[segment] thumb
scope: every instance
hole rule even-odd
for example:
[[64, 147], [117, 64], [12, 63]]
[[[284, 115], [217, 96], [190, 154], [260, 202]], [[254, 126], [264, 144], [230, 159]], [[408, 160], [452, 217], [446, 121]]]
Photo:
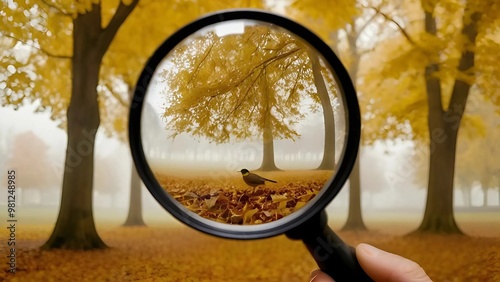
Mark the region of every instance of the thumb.
[[310, 273], [310, 282], [335, 282], [332, 278], [325, 273], [318, 269], [316, 269]]
[[415, 262], [397, 255], [390, 253], [384, 251], [367, 244], [361, 244], [356, 247], [356, 256], [361, 266], [372, 279], [378, 282], [401, 282], [405, 281], [418, 282], [424, 282], [432, 281], [421, 267]]

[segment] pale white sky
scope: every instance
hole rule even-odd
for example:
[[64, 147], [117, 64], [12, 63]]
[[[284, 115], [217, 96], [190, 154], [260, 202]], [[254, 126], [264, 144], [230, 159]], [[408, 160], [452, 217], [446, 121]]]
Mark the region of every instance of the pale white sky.
[[[58, 154], [60, 153], [60, 149], [66, 147], [67, 137], [66, 132], [62, 129], [58, 127], [56, 122], [52, 121], [48, 112], [36, 113], [33, 111], [37, 108], [35, 104], [27, 104], [15, 110], [11, 107], [0, 107], [0, 130], [1, 138], [9, 140], [17, 134], [28, 131], [32, 131], [44, 141], [51, 146], [51, 153]], [[98, 134], [96, 145], [103, 155], [111, 149], [117, 146], [118, 142], [107, 138], [102, 134]]]

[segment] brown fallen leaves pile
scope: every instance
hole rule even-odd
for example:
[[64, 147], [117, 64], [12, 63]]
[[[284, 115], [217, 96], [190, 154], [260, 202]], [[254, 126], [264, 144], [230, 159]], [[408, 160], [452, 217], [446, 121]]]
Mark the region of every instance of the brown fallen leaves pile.
[[254, 188], [246, 186], [241, 177], [237, 176], [226, 177], [222, 179], [210, 177], [206, 175], [191, 177], [168, 176], [163, 174], [158, 174], [157, 178], [161, 186], [188, 209], [203, 217], [219, 222], [233, 224], [257, 224], [269, 222], [282, 218], [301, 208], [316, 196], [331, 175], [331, 171], [284, 171], [280, 172], [273, 172], [272, 176], [266, 176], [277, 180], [277, 184], [271, 183]]
[[[37, 226], [22, 225], [18, 232], [17, 259], [17, 272], [14, 276], [6, 272], [6, 257], [3, 258], [0, 281], [214, 281], [218, 282], [231, 281], [251, 282], [266, 281], [306, 282], [310, 272], [316, 265], [301, 242], [290, 240], [283, 236], [268, 239], [247, 241], [227, 240], [206, 235], [178, 224], [168, 227], [112, 227], [108, 226], [98, 228], [100, 235], [110, 248], [104, 250], [88, 251], [74, 251], [64, 250], [42, 251], [37, 248], [49, 237], [53, 225]], [[373, 231], [367, 232], [338, 232], [339, 236], [352, 245], [365, 242], [409, 258], [419, 263], [434, 281], [500, 281], [500, 238], [487, 238], [449, 235], [395, 236]], [[0, 254], [7, 254], [7, 244], [0, 244]], [[0, 229], [0, 236], [7, 239], [8, 233]]]

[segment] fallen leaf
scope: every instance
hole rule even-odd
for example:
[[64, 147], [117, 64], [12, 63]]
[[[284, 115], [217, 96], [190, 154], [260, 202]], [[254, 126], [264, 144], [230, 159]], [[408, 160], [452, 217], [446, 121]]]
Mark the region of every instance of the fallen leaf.
[[258, 212], [258, 209], [256, 208], [254, 209], [252, 209], [245, 212], [244, 217], [244, 223], [251, 223], [252, 219], [251, 221], [253, 215]]
[[282, 195], [271, 195], [272, 202], [281, 202], [286, 201], [289, 199], [286, 196]]
[[205, 199], [204, 202], [207, 208], [208, 209], [212, 208], [215, 204], [219, 197], [220, 196], [214, 196], [208, 199]]

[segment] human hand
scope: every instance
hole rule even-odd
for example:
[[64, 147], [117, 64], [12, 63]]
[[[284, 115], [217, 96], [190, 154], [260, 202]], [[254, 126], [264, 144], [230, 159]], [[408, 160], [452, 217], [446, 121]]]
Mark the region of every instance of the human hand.
[[[376, 282], [403, 282], [407, 281], [416, 282], [427, 282], [432, 281], [421, 267], [415, 262], [395, 254], [389, 253], [367, 244], [361, 244], [356, 247], [356, 256], [360, 265], [367, 274]], [[317, 269], [310, 273], [310, 282], [333, 282], [334, 280], [325, 273]]]

